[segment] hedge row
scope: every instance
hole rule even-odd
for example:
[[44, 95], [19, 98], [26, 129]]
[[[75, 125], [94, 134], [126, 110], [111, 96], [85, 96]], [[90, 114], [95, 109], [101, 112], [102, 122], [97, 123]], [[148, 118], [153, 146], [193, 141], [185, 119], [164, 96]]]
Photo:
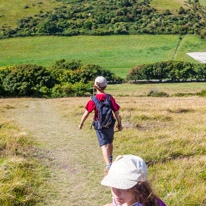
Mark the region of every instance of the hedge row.
[[[91, 87], [93, 86], [93, 82], [96, 76], [101, 75], [105, 76], [108, 81], [116, 81], [120, 82], [123, 80], [120, 78], [115, 76], [114, 74], [107, 70], [103, 70], [100, 66], [91, 64], [81, 66], [77, 68], [71, 67], [61, 68], [62, 61], [56, 62], [52, 68], [48, 68], [41, 66], [29, 64], [25, 64], [6, 67], [0, 69], [0, 96], [28, 96], [51, 97], [79, 96], [83, 96], [86, 94], [92, 92]], [[67, 62], [63, 59], [63, 63], [68, 66], [71, 62]], [[77, 61], [73, 61], [73, 67], [76, 62]], [[58, 64], [59, 68], [54, 68]]]
[[184, 80], [182, 81], [191, 80], [206, 80], [206, 64], [196, 64], [187, 62], [179, 61], [166, 61], [164, 62], [159, 62], [151, 64], [146, 64], [140, 65], [134, 68], [131, 68], [128, 74], [127, 75], [127, 80], [157, 80], [161, 81], [164, 79], [173, 81], [177, 81]]

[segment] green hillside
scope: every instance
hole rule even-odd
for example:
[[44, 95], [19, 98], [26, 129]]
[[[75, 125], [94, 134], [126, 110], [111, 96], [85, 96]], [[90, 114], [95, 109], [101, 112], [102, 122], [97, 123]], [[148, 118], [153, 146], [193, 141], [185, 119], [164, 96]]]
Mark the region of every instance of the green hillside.
[[38, 0], [40, 1], [32, 0], [28, 1], [22, 0], [0, 0], [0, 28], [3, 27], [9, 27], [13, 28], [17, 27], [17, 21], [23, 18], [29, 17], [30, 16], [34, 16], [40, 13], [40, 11], [47, 11], [54, 10], [55, 7], [58, 7], [62, 5], [63, 4], [55, 1], [47, 0]]
[[204, 0], [200, 0], [200, 3], [204, 6], [206, 6], [206, 1]]
[[[130, 68], [140, 64], [169, 60], [174, 57], [175, 50], [179, 40], [179, 36], [175, 35], [118, 35], [116, 36], [89, 36], [67, 37], [38, 37], [16, 38], [0, 40], [0, 66], [13, 65], [23, 63], [29, 63], [49, 66], [56, 60], [64, 58], [65, 59], [81, 59], [84, 64], [91, 63], [99, 65], [114, 72], [118, 75], [125, 77]], [[179, 48], [175, 56], [175, 60], [184, 60], [192, 62], [197, 62], [185, 54], [188, 52], [204, 51], [206, 47], [206, 42], [197, 36], [192, 35], [188, 35], [183, 38], [180, 48]]]
[[185, 1], [181, 0], [120, 0], [116, 1], [112, 0], [83, 0], [79, 1], [75, 0], [41, 1], [37, 2], [33, 1], [28, 2], [22, 1], [20, 3], [16, 0], [14, 2], [1, 0], [0, 9], [1, 13], [0, 18], [0, 38], [18, 37], [22, 36], [51, 35], [71, 36], [78, 35], [105, 35], [128, 34], [196, 34], [201, 35], [202, 39], [206, 34], [206, 9], [196, 0]]
[[161, 12], [163, 12], [168, 9], [173, 12], [175, 13], [180, 7], [185, 7], [189, 5], [185, 4], [185, 1], [183, 0], [152, 0], [150, 4], [150, 6], [156, 9]]

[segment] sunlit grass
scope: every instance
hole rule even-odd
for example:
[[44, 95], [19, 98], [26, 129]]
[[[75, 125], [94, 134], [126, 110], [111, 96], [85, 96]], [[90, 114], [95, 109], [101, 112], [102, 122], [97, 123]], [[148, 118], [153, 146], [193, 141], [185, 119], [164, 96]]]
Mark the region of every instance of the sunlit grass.
[[204, 6], [206, 6], [206, 1], [204, 0], [200, 0], [200, 3]]
[[0, 205], [8, 206], [17, 205], [34, 205], [41, 200], [41, 196], [38, 192], [38, 188], [42, 182], [41, 183], [42, 174], [43, 174], [40, 166], [37, 162], [32, 156], [34, 150], [32, 141], [27, 132], [20, 130], [15, 123], [15, 122], [8, 117], [9, 110], [15, 109], [15, 104], [11, 101], [4, 100], [0, 105], [0, 194], [1, 192], [0, 200]]
[[[35, 15], [40, 13], [40, 10], [47, 11], [49, 11], [62, 4], [59, 3], [54, 1], [42, 0], [37, 1], [35, 0], [26, 1], [18, 0], [0, 0], [0, 16], [1, 14], [0, 23], [1, 27], [2, 25], [11, 26], [12, 28], [17, 26], [16, 25], [17, 21], [23, 18]], [[29, 7], [25, 9], [25, 6]]]
[[181, 6], [185, 6], [184, 4], [184, 0], [152, 0], [150, 6], [160, 11], [166, 11], [164, 10], [168, 9], [173, 12], [177, 12], [175, 11], [178, 10]]
[[[125, 78], [130, 68], [140, 64], [151, 63], [161, 61], [171, 60], [173, 58], [179, 37], [178, 35], [119, 35], [117, 36], [86, 36], [64, 37], [36, 37], [16, 38], [0, 40], [0, 66], [12, 65], [16, 64], [27, 63], [49, 66], [56, 60], [63, 59], [81, 59], [83, 64], [97, 64], [101, 66], [105, 69], [109, 69], [121, 77]], [[204, 51], [206, 45], [206, 41], [200, 39], [200, 37], [191, 35], [187, 35], [184, 39], [175, 57], [175, 60], [180, 60], [194, 62], [198, 63], [186, 54], [188, 52]]]
[[188, 35], [184, 36], [182, 41], [178, 49], [174, 60], [180, 61], [182, 60], [191, 62], [196, 63], [198, 63], [199, 62], [195, 60], [191, 57], [187, 55], [187, 53], [192, 52], [205, 52], [206, 45], [206, 41], [205, 40], [201, 40], [194, 35]]
[[117, 96], [121, 96], [125, 97], [130, 96], [139, 96], [143, 95], [146, 96], [151, 90], [159, 92], [164, 92], [168, 94], [169, 95], [174, 95], [180, 93], [186, 94], [189, 93], [196, 93], [206, 89], [206, 83], [204, 82], [202, 83], [194, 82], [192, 83], [164, 83], [144, 84], [128, 84], [126, 83], [124, 84], [108, 85], [107, 90], [108, 93], [111, 93]]
[[[205, 164], [206, 152], [206, 145], [205, 134], [206, 128], [205, 123], [206, 121], [205, 110], [206, 99], [198, 97], [185, 97], [179, 98], [175, 97], [165, 98], [139, 97], [116, 97], [116, 101], [120, 104], [121, 108], [120, 112], [124, 128], [122, 132], [115, 133], [114, 150], [114, 156], [121, 154], [133, 154], [138, 155], [144, 158], [149, 168], [149, 177], [156, 192], [167, 204], [172, 206], [180, 204], [185, 205], [202, 205], [206, 204], [205, 200], [206, 196], [205, 178], [206, 170]], [[65, 116], [72, 117], [73, 121], [78, 124], [84, 111], [84, 107], [89, 98], [70, 98], [58, 101], [58, 107], [61, 107], [64, 112]], [[92, 119], [92, 114], [84, 125], [84, 132], [90, 132], [89, 129]], [[109, 202], [110, 195], [108, 193], [107, 198]], [[112, 89], [109, 93], [113, 94]], [[93, 135], [95, 139], [95, 133]]]

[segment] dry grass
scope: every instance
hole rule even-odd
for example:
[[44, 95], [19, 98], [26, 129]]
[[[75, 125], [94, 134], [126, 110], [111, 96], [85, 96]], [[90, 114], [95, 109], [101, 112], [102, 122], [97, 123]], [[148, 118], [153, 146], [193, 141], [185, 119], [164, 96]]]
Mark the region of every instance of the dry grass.
[[31, 156], [33, 149], [32, 143], [28, 133], [19, 129], [14, 121], [8, 116], [12, 111], [10, 110], [15, 109], [15, 103], [12, 101], [2, 100], [0, 103], [0, 195], [0, 205], [8, 206], [19, 205], [35, 205], [41, 198], [37, 191], [38, 186], [40, 183], [40, 175], [41, 177], [40, 166], [36, 162]]
[[[114, 151], [115, 156], [122, 154], [135, 154], [144, 158], [149, 166], [149, 178], [153, 179], [152, 183], [158, 195], [169, 205], [206, 205], [206, 188], [205, 184], [206, 176], [206, 167], [205, 163], [206, 155], [206, 143], [205, 139], [206, 133], [206, 128], [205, 124], [206, 120], [205, 111], [206, 99], [198, 97], [176, 98], [156, 98], [120, 97], [116, 97], [117, 101], [121, 106], [121, 114], [124, 127], [123, 131], [115, 134]], [[69, 99], [62, 99], [61, 104], [59, 101], [58, 106], [62, 108], [66, 116], [71, 116], [74, 122], [78, 123], [84, 110], [83, 108], [89, 98], [71, 98]], [[86, 121], [85, 132], [89, 131], [89, 127], [92, 120], [90, 115], [90, 120]]]
[[[116, 101], [120, 104], [121, 108], [120, 112], [122, 117], [124, 128], [122, 132], [115, 133], [114, 150], [114, 156], [121, 154], [135, 154], [144, 158], [149, 168], [149, 177], [156, 192], [165, 202], [168, 206], [184, 205], [195, 206], [197, 205], [202, 206], [206, 204], [206, 188], [205, 184], [206, 176], [206, 166], [205, 162], [206, 158], [206, 118], [205, 114], [206, 110], [206, 98], [198, 97], [172, 97], [168, 98], [144, 97], [116, 97]], [[78, 131], [77, 126], [84, 111], [84, 107], [90, 98], [87, 97], [83, 98], [67, 98], [47, 100], [31, 99], [2, 100], [4, 103], [0, 111], [3, 113], [14, 110], [11, 108], [21, 109], [25, 114], [19, 116], [28, 128], [33, 128], [39, 138], [39, 143], [41, 147], [48, 149], [48, 153], [42, 153], [42, 159], [48, 158], [48, 167], [53, 170], [47, 180], [52, 187], [42, 191], [46, 198], [46, 203], [40, 205], [64, 205], [67, 201], [69, 205], [74, 205], [82, 203], [96, 206], [105, 204], [111, 201], [111, 196], [109, 188], [105, 188], [100, 185], [103, 174], [104, 162], [97, 141], [94, 131], [89, 129], [92, 121], [92, 115], [90, 115], [84, 126], [83, 131]], [[4, 127], [5, 122], [2, 122], [1, 127]], [[17, 161], [21, 162], [22, 158]], [[24, 104], [20, 104], [23, 100]]]

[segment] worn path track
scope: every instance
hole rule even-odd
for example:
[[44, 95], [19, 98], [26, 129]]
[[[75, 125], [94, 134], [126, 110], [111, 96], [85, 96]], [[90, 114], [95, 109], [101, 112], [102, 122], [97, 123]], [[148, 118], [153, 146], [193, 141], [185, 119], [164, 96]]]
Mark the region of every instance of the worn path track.
[[[46, 179], [48, 183], [49, 187], [42, 187], [42, 194], [46, 195], [44, 203], [38, 204], [41, 205], [70, 206], [81, 205], [100, 206], [104, 204], [106, 199], [108, 199], [108, 192], [100, 184], [103, 174], [102, 170], [104, 166], [100, 150], [97, 145], [95, 137], [95, 133], [76, 130], [78, 125], [71, 120], [73, 119], [65, 118], [59, 109], [55, 107], [55, 100], [37, 99], [25, 99], [17, 109], [15, 115], [17, 121], [19, 125], [30, 133], [31, 133], [38, 145], [38, 150], [36, 156], [40, 159], [43, 164], [47, 166], [50, 172], [51, 176]], [[91, 133], [94, 137], [91, 139]]]

